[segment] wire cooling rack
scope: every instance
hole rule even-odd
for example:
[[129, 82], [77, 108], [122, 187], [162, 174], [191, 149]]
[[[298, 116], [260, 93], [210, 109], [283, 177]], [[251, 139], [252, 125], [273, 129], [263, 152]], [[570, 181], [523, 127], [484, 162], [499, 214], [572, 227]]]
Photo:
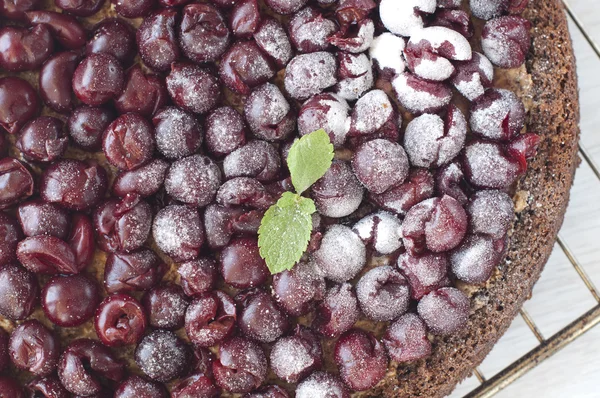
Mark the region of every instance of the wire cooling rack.
[[[527, 353], [488, 379], [479, 368], [475, 369], [474, 373], [480, 385], [463, 397], [466, 398], [488, 398], [495, 395], [538, 365], [555, 354], [575, 340], [600, 323], [600, 293], [573, 252], [565, 242], [559, 233], [557, 240], [557, 246], [564, 254], [595, 300], [597, 304], [562, 329], [549, 337], [544, 336], [530, 314], [524, 308], [520, 312], [520, 316], [538, 341], [538, 345]], [[600, 60], [600, 48], [584, 28], [567, 0], [563, 1], [567, 13], [596, 55]], [[580, 142], [579, 147], [579, 155], [591, 170], [600, 183], [600, 170], [585, 147]]]

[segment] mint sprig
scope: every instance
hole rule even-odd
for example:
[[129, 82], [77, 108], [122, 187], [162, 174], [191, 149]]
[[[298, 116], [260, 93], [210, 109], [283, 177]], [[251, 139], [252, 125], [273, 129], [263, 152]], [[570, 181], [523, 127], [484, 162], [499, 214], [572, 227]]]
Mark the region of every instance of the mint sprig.
[[293, 185], [297, 193], [285, 192], [281, 197], [278, 202], [269, 208], [263, 217], [258, 232], [259, 237], [258, 242], [260, 255], [265, 261], [271, 273], [274, 274], [289, 270], [299, 261], [308, 246], [312, 229], [312, 214], [317, 211], [313, 200], [300, 195], [322, 177], [331, 166], [334, 155], [334, 148], [327, 133], [321, 129], [302, 137], [292, 145], [287, 160]]

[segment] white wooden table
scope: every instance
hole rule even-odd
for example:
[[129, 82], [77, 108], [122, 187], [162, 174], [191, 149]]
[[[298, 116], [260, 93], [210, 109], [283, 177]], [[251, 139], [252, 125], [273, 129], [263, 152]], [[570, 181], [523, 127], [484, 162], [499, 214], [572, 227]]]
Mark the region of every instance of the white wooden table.
[[[500, 398], [528, 398], [532, 397], [553, 398], [600, 398], [600, 326], [597, 326], [496, 395]], [[533, 293], [533, 298], [523, 306], [546, 339], [554, 334], [597, 304], [560, 247], [556, 247]], [[565, 221], [560, 236], [596, 286], [600, 286], [600, 181], [585, 161], [577, 172]], [[577, 60], [581, 109], [581, 144], [596, 165], [600, 165], [600, 59], [575, 23], [575, 19], [569, 18], [570, 27]], [[538, 341], [523, 319], [519, 316], [479, 368], [484, 377], [489, 378], [538, 345]], [[565, 0], [574, 16], [592, 41], [600, 45], [600, 0]], [[455, 398], [462, 397], [480, 384], [474, 376], [463, 382], [450, 397]]]

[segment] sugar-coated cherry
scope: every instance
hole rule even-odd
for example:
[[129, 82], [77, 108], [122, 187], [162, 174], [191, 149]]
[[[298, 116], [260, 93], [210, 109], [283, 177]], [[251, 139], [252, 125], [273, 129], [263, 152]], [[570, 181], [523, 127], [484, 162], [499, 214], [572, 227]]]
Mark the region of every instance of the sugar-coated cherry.
[[104, 53], [111, 54], [121, 62], [128, 65], [133, 59], [136, 51], [135, 42], [135, 33], [129, 24], [121, 19], [109, 18], [102, 21], [94, 27], [91, 38], [87, 42], [85, 50], [87, 55], [95, 53]]
[[64, 125], [61, 120], [50, 116], [41, 116], [27, 123], [21, 130], [19, 139], [16, 143], [16, 147], [21, 151], [27, 160], [41, 162], [51, 162], [61, 157], [67, 149], [68, 139], [64, 131]]
[[117, 13], [122, 16], [126, 18], [137, 18], [146, 16], [152, 9], [155, 5], [155, 0], [111, 0]]
[[71, 81], [80, 56], [75, 51], [67, 51], [54, 54], [43, 65], [39, 74], [39, 87], [40, 95], [47, 106], [56, 111], [62, 113], [67, 113], [71, 111], [74, 105], [73, 97], [73, 93]]
[[378, 211], [364, 217], [354, 225], [353, 230], [365, 244], [373, 248], [378, 253], [386, 255], [391, 254], [399, 250], [403, 245], [400, 233], [401, 225], [400, 219], [394, 214], [384, 211]]
[[235, 337], [221, 344], [219, 348], [219, 359], [213, 363], [213, 370], [216, 383], [222, 388], [230, 392], [237, 393], [245, 393], [259, 387], [266, 378], [268, 368], [266, 356], [262, 348], [256, 343], [244, 338], [239, 337]]
[[251, 37], [257, 29], [261, 19], [261, 16], [257, 0], [242, 0], [233, 7], [229, 18], [229, 22], [232, 31], [235, 36], [244, 38]]
[[432, 350], [431, 343], [427, 336], [427, 330], [424, 322], [419, 316], [413, 313], [407, 313], [389, 325], [382, 339], [382, 341], [386, 348], [388, 353], [393, 360], [399, 362], [409, 362], [424, 358], [430, 355]]
[[327, 171], [323, 177], [314, 184], [311, 189], [312, 197], [320, 214], [328, 217], [339, 218], [347, 216], [357, 210], [363, 198], [363, 188], [351, 169], [349, 164], [340, 160], [334, 160], [331, 167]]
[[297, 385], [295, 393], [296, 393], [296, 398], [312, 398], [318, 396], [328, 396], [332, 398], [350, 398], [350, 394], [338, 376], [322, 371], [317, 371]]
[[287, 66], [284, 79], [285, 88], [289, 95], [295, 99], [300, 100], [304, 100], [314, 95], [318, 94], [337, 83], [337, 64], [335, 56], [330, 53], [321, 51], [307, 54], [298, 55], [291, 60]]
[[349, 28], [344, 27], [344, 28], [329, 38], [328, 41], [340, 50], [352, 53], [360, 53], [369, 49], [374, 39], [375, 27], [375, 23], [370, 18], [366, 18]]
[[445, 287], [430, 293], [422, 298], [419, 303], [417, 308], [419, 316], [424, 320], [428, 328], [432, 333], [440, 335], [449, 335], [455, 333], [463, 328], [466, 324], [468, 319], [470, 308], [470, 299], [461, 291], [452, 287]]
[[399, 101], [404, 108], [415, 115], [419, 115], [425, 113], [431, 113], [439, 111], [449, 104], [452, 98], [452, 92], [450, 86], [442, 82], [427, 81], [409, 72], [405, 72], [396, 76], [392, 82], [396, 94]]
[[340, 283], [345, 282], [355, 277], [363, 268], [366, 264], [366, 247], [358, 235], [351, 229], [345, 225], [335, 224], [330, 226], [323, 236], [320, 247], [314, 254], [314, 258], [323, 275], [328, 279]]
[[217, 290], [213, 292], [200, 294], [191, 302], [186, 311], [185, 318], [185, 329], [188, 337], [195, 346], [202, 347], [210, 347], [214, 345], [219, 344], [232, 334], [237, 320], [237, 311], [235, 303], [232, 298], [222, 291]]
[[302, 9], [293, 15], [289, 23], [290, 38], [295, 48], [302, 53], [308, 53], [328, 50], [330, 44], [328, 40], [332, 35], [338, 31], [338, 28], [334, 21], [323, 17], [322, 13], [316, 8], [308, 6]]
[[323, 93], [315, 96], [305, 102], [301, 108], [298, 117], [298, 129], [301, 136], [305, 135], [322, 128], [327, 132], [333, 145], [338, 148], [344, 145], [350, 126], [350, 120], [349, 116], [350, 108], [346, 100], [333, 93]]
[[15, 328], [12, 333], [9, 344], [9, 353], [13, 364], [19, 369], [28, 371], [38, 376], [46, 376], [53, 372], [56, 367], [60, 353], [59, 341], [53, 333], [41, 323], [36, 320], [28, 320]]
[[262, 218], [265, 213], [261, 210], [248, 210], [241, 208], [227, 207], [215, 204], [207, 207], [204, 214], [204, 219], [207, 243], [211, 249], [219, 249], [225, 247], [230, 241], [234, 234], [247, 234], [256, 235]]
[[508, 141], [515, 137], [521, 130], [525, 124], [526, 111], [522, 102], [514, 93], [508, 90], [491, 88], [486, 90], [484, 94], [473, 101], [471, 105], [471, 110], [470, 124], [472, 132], [480, 137], [498, 141]]
[[155, 143], [152, 125], [142, 116], [137, 113], [127, 113], [119, 117], [110, 124], [104, 132], [102, 145], [104, 154], [109, 162], [114, 166], [120, 169], [128, 171], [138, 167], [149, 161], [152, 157], [155, 147]]
[[487, 58], [495, 65], [501, 68], [517, 68], [523, 64], [531, 46], [531, 37], [529, 31], [532, 25], [530, 21], [520, 16], [502, 16], [489, 21], [485, 24], [482, 32], [481, 41], [483, 51]]
[[59, 204], [71, 210], [86, 210], [92, 208], [104, 196], [107, 186], [107, 173], [103, 167], [90, 161], [87, 162], [73, 159], [63, 159], [51, 165], [43, 171], [41, 178], [40, 189], [40, 196], [45, 201]]
[[91, 16], [95, 14], [101, 9], [104, 4], [105, 0], [54, 0], [55, 5], [59, 8], [68, 13], [80, 17], [87, 17]]
[[420, 300], [425, 295], [442, 287], [450, 286], [450, 281], [448, 277], [448, 264], [447, 255], [443, 253], [434, 253], [426, 252], [419, 255], [413, 255], [406, 253], [399, 256], [397, 263], [398, 267], [402, 273], [407, 279], [411, 289], [411, 297], [416, 300]]
[[185, 6], [182, 11], [182, 18], [179, 31], [179, 40], [180, 46], [185, 55], [191, 60], [198, 63], [216, 61], [221, 57], [227, 48], [229, 41], [230, 33], [224, 18], [219, 10], [209, 3], [193, 3]]
[[380, 266], [372, 269], [362, 276], [356, 286], [356, 292], [360, 307], [365, 315], [369, 318], [376, 321], [390, 321], [397, 318], [408, 310], [409, 300], [409, 286], [407, 280], [396, 270], [390, 266]]
[[114, 194], [120, 197], [124, 197], [129, 194], [144, 197], [152, 196], [157, 193], [162, 186], [169, 166], [168, 162], [162, 159], [155, 159], [140, 167], [130, 171], [121, 171], [116, 177], [113, 183], [112, 189]]
[[143, 372], [149, 377], [154, 380], [162, 382], [166, 382], [181, 376], [185, 371], [191, 360], [191, 349], [185, 342], [177, 337], [173, 332], [157, 329], [144, 337], [137, 347], [135, 353], [135, 358], [136, 362]]
[[227, 52], [221, 59], [219, 74], [221, 80], [227, 87], [236, 92], [245, 95], [250, 94], [253, 88], [267, 82], [274, 76], [276, 71], [267, 56], [265, 55], [254, 41], [240, 41], [231, 46]]
[[279, 14], [288, 15], [286, 14], [291, 14], [297, 11], [301, 8], [306, 4], [308, 0], [266, 0], [265, 3], [274, 11]]
[[243, 116], [238, 113], [234, 108], [226, 106], [213, 110], [207, 117], [205, 121], [205, 140], [207, 148], [213, 155], [220, 156], [229, 154], [246, 143], [247, 128], [244, 121]]
[[136, 375], [132, 375], [120, 383], [114, 395], [114, 398], [168, 398], [169, 396], [166, 387], [162, 384], [146, 379]]
[[215, 286], [217, 282], [218, 273], [216, 265], [212, 259], [202, 257], [197, 259], [179, 264], [177, 271], [179, 272], [181, 286], [184, 292], [188, 296], [196, 296], [196, 295], [211, 291]]
[[171, 205], [162, 209], [156, 214], [153, 225], [153, 236], [158, 248], [171, 257], [176, 261], [184, 261], [191, 260], [197, 257], [205, 239], [205, 235], [198, 211], [194, 208], [186, 205]]
[[467, 283], [476, 284], [485, 283], [492, 275], [496, 267], [500, 261], [504, 253], [505, 245], [504, 239], [494, 240], [488, 235], [468, 235], [464, 240], [461, 245], [454, 249], [449, 256], [450, 264], [453, 273], [458, 279]]
[[388, 358], [383, 345], [370, 333], [361, 331], [357, 329], [353, 329], [342, 335], [336, 344], [334, 356], [335, 361], [339, 368], [341, 378], [353, 391], [365, 391], [375, 386], [379, 381], [383, 379], [387, 371], [388, 363]]
[[289, 103], [276, 85], [267, 83], [254, 89], [246, 101], [244, 108], [245, 117], [249, 127], [256, 137], [262, 139], [269, 141], [277, 141], [284, 140], [292, 134], [295, 127], [295, 121], [294, 112]]
[[218, 166], [208, 157], [200, 155], [193, 155], [173, 162], [170, 167], [165, 178], [165, 190], [170, 196], [179, 201], [197, 207], [204, 207], [213, 201], [218, 190], [221, 185], [221, 172]]
[[180, 56], [180, 50], [178, 45], [176, 28], [178, 24], [179, 15], [179, 11], [175, 9], [161, 9], [145, 17], [138, 29], [136, 38], [139, 53], [145, 64], [156, 71], [165, 72], [169, 70], [172, 63], [176, 61]]
[[142, 301], [145, 311], [148, 316], [148, 322], [152, 327], [175, 330], [184, 326], [185, 314], [189, 301], [186, 297], [181, 286], [173, 284], [169, 284], [155, 287], [150, 290], [143, 296]]
[[116, 116], [111, 109], [103, 107], [93, 107], [84, 105], [75, 109], [69, 117], [67, 125], [69, 134], [71, 139], [75, 144], [84, 149], [90, 151], [97, 151], [101, 149], [102, 141], [102, 136], [105, 130]]
[[526, 164], [521, 163], [519, 158], [516, 158], [514, 152], [508, 151], [501, 144], [493, 142], [487, 141], [474, 140], [466, 146], [464, 150], [463, 165], [465, 174], [468, 182], [476, 187], [492, 189], [504, 189], [509, 187], [516, 182], [519, 177], [526, 171]]
[[117, 97], [121, 94], [123, 87], [125, 78], [123, 69], [119, 62], [113, 55], [105, 53], [94, 53], [89, 55], [79, 64], [74, 73], [72, 82], [74, 94], [84, 103], [88, 105], [97, 106], [105, 103]]
[[32, 396], [42, 398], [69, 398], [70, 396], [69, 392], [62, 386], [58, 377], [54, 375], [43, 377], [37, 377], [26, 384], [26, 391]]
[[73, 327], [81, 325], [93, 316], [97, 306], [100, 301], [100, 289], [96, 282], [86, 275], [79, 274], [68, 276], [55, 276], [48, 281], [41, 292], [41, 300], [42, 308], [47, 318], [53, 323], [62, 327]]
[[353, 327], [358, 319], [360, 312], [358, 301], [351, 285], [348, 283], [332, 286], [328, 291], [324, 299], [318, 306], [316, 310], [316, 315], [312, 325], [314, 329], [324, 336], [332, 338], [338, 337]]
[[486, 234], [495, 239], [500, 239], [507, 233], [514, 218], [514, 205], [512, 200], [508, 194], [504, 192], [496, 190], [477, 191], [472, 197], [467, 207], [467, 212], [469, 216], [469, 223], [470, 231], [476, 234]]
[[273, 18], [264, 18], [254, 34], [254, 39], [258, 46], [262, 49], [264, 53], [271, 57], [277, 66], [281, 68], [285, 66], [293, 56], [293, 49], [286, 31], [280, 22]]
[[125, 372], [125, 368], [123, 364], [115, 358], [109, 349], [96, 340], [86, 339], [79, 339], [70, 343], [60, 358], [58, 368], [58, 375], [63, 386], [72, 394], [82, 396], [91, 396], [99, 393], [103, 391], [103, 380], [120, 381], [123, 377]]
[[70, 229], [70, 215], [64, 208], [52, 203], [48, 203], [37, 199], [20, 204], [17, 210], [17, 217], [24, 235], [28, 237], [39, 235], [50, 235], [55, 236], [61, 239], [66, 239]]
[[352, 167], [355, 174], [361, 183], [370, 191], [377, 194], [381, 194], [390, 188], [401, 184], [408, 177], [409, 167], [408, 157], [400, 144], [382, 139], [377, 139], [368, 142], [360, 146], [354, 154], [352, 161]]
[[107, 258], [104, 273], [104, 287], [108, 293], [136, 291], [145, 291], [156, 285], [162, 278], [166, 271], [166, 266], [152, 250], [148, 249], [141, 249], [131, 253], [111, 253]]
[[321, 343], [318, 336], [311, 329], [301, 326], [297, 326], [292, 336], [280, 338], [273, 346], [270, 355], [270, 361], [271, 367], [277, 376], [289, 383], [296, 383], [303, 379], [314, 371], [320, 369], [322, 365], [322, 350]]
[[34, 70], [41, 66], [44, 61], [52, 54], [54, 47], [52, 35], [49, 27], [45, 24], [39, 24], [29, 29], [10, 26], [5, 26], [0, 29], [0, 41], [2, 44], [2, 50], [0, 54], [0, 67], [8, 71], [16, 72]]
[[254, 289], [238, 294], [235, 299], [239, 307], [239, 312], [238, 325], [242, 332], [248, 337], [254, 340], [264, 343], [272, 343], [285, 333], [289, 327], [289, 323], [287, 317], [277, 305], [274, 299], [266, 291], [259, 289]]
[[28, 168], [21, 162], [13, 158], [7, 157], [0, 160], [0, 210], [20, 202], [33, 194], [34, 183], [32, 175]]
[[38, 301], [39, 295], [39, 286], [35, 275], [19, 265], [9, 263], [0, 267], [0, 314], [5, 317], [12, 320], [19, 320], [27, 318], [33, 311]]
[[133, 344], [137, 343], [141, 338], [147, 325], [147, 321], [144, 309], [140, 303], [134, 298], [126, 294], [120, 293], [116, 293], [104, 299], [97, 308], [95, 318], [94, 324], [96, 332], [102, 343], [108, 346], [117, 346]]
[[178, 159], [187, 156], [193, 155], [201, 146], [203, 138], [202, 128], [195, 115], [176, 107], [166, 107], [157, 112], [152, 119], [155, 129], [155, 133], [157, 148], [160, 153], [167, 158], [172, 159]]
[[447, 195], [456, 199], [461, 205], [466, 206], [471, 189], [466, 180], [462, 165], [457, 160], [438, 169], [435, 174], [435, 190], [438, 195]]
[[267, 385], [256, 390], [243, 396], [243, 398], [288, 398], [290, 397], [287, 391], [283, 387], [276, 385]]
[[0, 124], [8, 133], [13, 134], [19, 131], [21, 127], [38, 113], [40, 106], [38, 96], [34, 88], [26, 81], [21, 78], [10, 76], [0, 78]]
[[228, 207], [237, 206], [243, 206], [251, 208], [266, 210], [276, 202], [276, 198], [271, 195], [266, 189], [264, 185], [258, 181], [254, 179], [246, 177], [236, 177], [225, 182], [219, 189], [217, 193], [216, 200], [220, 205]]
[[217, 78], [215, 77], [205, 69], [193, 64], [181, 63], [173, 63], [171, 66], [171, 72], [166, 78], [167, 89], [171, 98], [176, 105], [188, 111], [200, 114], [206, 113], [216, 105], [220, 97], [221, 91]]
[[220, 264], [220, 270], [225, 282], [234, 287], [241, 289], [255, 287], [260, 285], [266, 281], [269, 272], [265, 262], [260, 255], [258, 245], [257, 239], [251, 238], [240, 238], [231, 241], [222, 251], [219, 258]]
[[293, 316], [299, 316], [304, 315], [314, 309], [316, 302], [321, 301], [325, 296], [326, 289], [325, 280], [313, 262], [306, 263], [300, 262], [291, 269], [274, 275], [272, 284], [274, 297], [282, 308], [289, 314]]
[[510, 13], [511, 14], [519, 14], [524, 10], [528, 3], [528, 1], [518, 0], [469, 0], [469, 6], [474, 16], [481, 19], [488, 20]]
[[337, 83], [334, 90], [340, 97], [350, 101], [356, 100], [360, 98], [373, 87], [374, 79], [371, 62], [365, 53], [356, 54], [345, 52], [337, 52], [337, 59], [338, 66], [337, 73]]

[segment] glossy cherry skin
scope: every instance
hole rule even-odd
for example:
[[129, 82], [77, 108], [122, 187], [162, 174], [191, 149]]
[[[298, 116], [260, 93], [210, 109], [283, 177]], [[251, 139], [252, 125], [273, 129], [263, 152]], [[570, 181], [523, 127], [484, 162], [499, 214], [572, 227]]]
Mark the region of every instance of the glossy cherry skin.
[[0, 124], [8, 133], [13, 134], [19, 131], [23, 125], [38, 113], [40, 106], [38, 96], [34, 88], [26, 81], [17, 77], [9, 76], [0, 78]]
[[267, 374], [267, 360], [263, 350], [258, 344], [246, 339], [239, 337], [235, 337], [220, 345], [219, 350], [219, 359], [213, 363], [213, 369], [216, 383], [225, 390], [236, 393], [245, 393], [259, 387], [265, 379]]
[[215, 385], [211, 378], [202, 373], [196, 373], [184, 379], [175, 386], [171, 392], [171, 398], [189, 398], [193, 397], [200, 398], [215, 398], [219, 396], [219, 388], [215, 386]]
[[223, 57], [222, 56], [219, 72], [220, 79], [227, 87], [234, 91], [244, 95], [249, 95], [253, 88], [267, 82], [274, 76], [276, 71], [267, 57], [254, 41], [243, 41], [233, 44]]
[[19, 202], [32, 195], [34, 186], [32, 175], [25, 165], [18, 160], [13, 158], [8, 157], [0, 160], [0, 209], [3, 209]]
[[40, 190], [40, 195], [43, 200], [54, 203], [57, 203], [69, 209], [76, 210], [85, 210], [89, 209], [99, 202], [106, 192], [107, 184], [107, 175], [105, 169], [99, 165], [93, 163], [70, 159], [66, 159], [56, 162], [45, 169], [41, 177]]
[[40, 8], [42, 1], [40, 0], [2, 0], [0, 3], [0, 15], [8, 19], [20, 21], [26, 21], [25, 12]]
[[5, 394], [7, 398], [26, 398], [25, 394], [22, 388], [16, 380], [9, 376], [0, 376], [0, 390]]
[[114, 56], [104, 53], [96, 53], [89, 55], [79, 64], [74, 73], [72, 81], [73, 90], [76, 96], [84, 103], [88, 105], [97, 106], [107, 102], [121, 94], [123, 87], [125, 78], [123, 69], [119, 62]]
[[231, 241], [229, 245], [222, 250], [220, 257], [220, 269], [225, 282], [234, 287], [242, 289], [258, 286], [265, 282], [269, 272], [264, 260], [260, 257], [257, 240], [249, 238], [242, 238]]
[[427, 329], [422, 319], [417, 315], [413, 313], [407, 313], [394, 322], [390, 324], [383, 337], [382, 342], [386, 347], [391, 358], [398, 362], [407, 362], [414, 361], [431, 355], [431, 343], [427, 336]]
[[116, 117], [115, 113], [111, 109], [102, 107], [93, 107], [84, 105], [75, 109], [69, 117], [67, 125], [71, 140], [80, 147], [89, 151], [97, 151], [101, 149], [103, 132]]
[[106, 0], [54, 0], [55, 5], [59, 8], [70, 14], [80, 17], [88, 17], [97, 13], [102, 7], [105, 1]]
[[190, 362], [192, 354], [189, 346], [188, 346], [172, 332], [164, 330], [157, 329], [144, 337], [136, 349], [135, 354], [136, 363], [147, 376], [156, 381], [167, 382], [182, 375], [185, 371]]
[[86, 214], [82, 213], [75, 213], [72, 218], [71, 231], [67, 239], [67, 242], [75, 254], [75, 260], [79, 269], [82, 269], [89, 265], [94, 254], [95, 246], [92, 222]]
[[229, 23], [231, 27], [233, 34], [238, 37], [251, 37], [257, 29], [261, 19], [259, 7], [257, 0], [243, 0], [234, 6], [229, 18]]
[[27, 391], [30, 397], [47, 398], [69, 398], [70, 394], [62, 385], [56, 375], [51, 375], [46, 377], [38, 377], [29, 382], [26, 386]]
[[52, 323], [62, 327], [73, 327], [81, 325], [93, 316], [100, 301], [100, 289], [96, 282], [86, 275], [80, 274], [68, 276], [55, 276], [48, 281], [44, 287], [41, 294], [41, 304], [45, 314]]
[[39, 286], [35, 274], [31, 273], [24, 268], [18, 265], [10, 263], [0, 267], [0, 315], [12, 320], [20, 320], [29, 316], [33, 311], [39, 297]]
[[205, 293], [197, 296], [195, 300], [188, 306], [185, 317], [185, 327], [187, 335], [192, 343], [199, 347], [210, 347], [220, 343], [232, 334], [237, 320], [236, 306], [232, 298], [222, 291], [217, 290], [211, 293]]
[[4, 265], [16, 259], [16, 250], [18, 242], [22, 239], [23, 233], [16, 219], [7, 213], [4, 212], [0, 212], [0, 266]]
[[155, 144], [152, 125], [143, 117], [139, 114], [135, 113], [128, 113], [121, 116], [111, 123], [104, 133], [103, 138], [103, 151], [109, 162], [113, 165], [123, 170], [131, 170], [142, 165], [151, 159], [155, 148]]
[[215, 262], [208, 258], [199, 258], [199, 259], [186, 262], [179, 265], [177, 270], [180, 276], [180, 284], [184, 292], [188, 296], [193, 296], [207, 292], [213, 289], [217, 283], [218, 273]]
[[121, 383], [115, 392], [114, 398], [168, 398], [169, 395], [164, 385], [153, 381], [148, 380], [136, 375], [132, 375], [123, 381]]
[[44, 326], [38, 320], [28, 320], [17, 327], [12, 333], [9, 345], [9, 351], [13, 364], [18, 368], [22, 370], [26, 370], [38, 376], [47, 376], [56, 368], [60, 352], [59, 340]]
[[104, 286], [107, 292], [110, 293], [148, 290], [159, 282], [162, 278], [166, 271], [166, 266], [152, 250], [148, 249], [141, 249], [131, 253], [112, 253], [107, 257], [104, 273]]
[[58, 370], [58, 375], [64, 387], [73, 394], [83, 396], [90, 396], [102, 392], [103, 388], [103, 380], [119, 381], [123, 378], [125, 371], [125, 367], [120, 361], [116, 360], [109, 349], [97, 341], [88, 339], [81, 339], [71, 342], [63, 353], [59, 361]]
[[124, 345], [135, 344], [141, 339], [147, 324], [147, 320], [142, 306], [136, 299], [128, 295], [121, 293], [116, 293], [106, 298], [98, 307], [96, 312], [94, 325], [97, 334], [103, 344], [111, 347]]
[[52, 54], [54, 47], [52, 36], [49, 28], [45, 25], [37, 25], [29, 29], [14, 27], [4, 27], [0, 29], [0, 67], [6, 70], [15, 72], [32, 70], [37, 68]]
[[87, 56], [94, 53], [106, 53], [112, 55], [125, 65], [129, 64], [133, 59], [136, 53], [135, 32], [128, 23], [121, 19], [106, 19], [95, 26], [91, 37], [88, 41], [85, 48]]
[[210, 4], [204, 3], [194, 3], [184, 6], [182, 13], [182, 19], [179, 32], [180, 45], [185, 55], [193, 61], [198, 63], [216, 61], [225, 51], [229, 43], [229, 30], [220, 11]]
[[64, 125], [62, 121], [56, 118], [49, 116], [41, 116], [27, 123], [21, 130], [19, 139], [16, 143], [16, 147], [21, 151], [27, 160], [41, 162], [51, 162], [61, 157], [67, 149], [68, 139], [64, 131]]
[[148, 316], [148, 322], [152, 327], [174, 330], [178, 329], [184, 326], [186, 309], [189, 303], [189, 301], [185, 295], [183, 290], [180, 285], [171, 284], [167, 285], [159, 286], [153, 288], [144, 295], [142, 301], [145, 311]]
[[176, 26], [178, 24], [179, 12], [174, 9], [163, 9], [153, 13], [144, 19], [137, 31], [137, 43], [140, 55], [145, 64], [154, 70], [164, 72], [168, 71], [172, 63], [176, 61], [180, 56], [180, 49], [177, 41]]
[[71, 50], [77, 49], [85, 45], [86, 39], [86, 33], [83, 27], [76, 18], [70, 15], [51, 11], [42, 10], [40, 11], [30, 11], [26, 13], [27, 18], [30, 24], [34, 25], [43, 24], [48, 27], [56, 41], [66, 49]]
[[118, 14], [126, 18], [137, 18], [142, 17], [148, 14], [155, 5], [155, 0], [111, 0]]
[[74, 252], [65, 241], [53, 236], [38, 235], [38, 236], [29, 237], [21, 241], [17, 247], [17, 257], [20, 263], [32, 272], [51, 275], [59, 273], [62, 274], [77, 274], [80, 270], [76, 261]]
[[57, 112], [63, 113], [67, 113], [71, 111], [74, 104], [72, 87], [71, 82], [79, 57], [78, 53], [71, 51], [54, 54], [45, 62], [40, 71], [39, 78], [39, 87], [40, 95], [46, 105]]
[[266, 292], [260, 289], [253, 289], [239, 294], [234, 298], [240, 307], [238, 323], [241, 330], [246, 336], [254, 340], [264, 343], [272, 343], [286, 332], [289, 327], [287, 316], [277, 305], [274, 299]]
[[35, 200], [25, 202], [20, 205], [17, 210], [18, 221], [25, 236], [29, 237], [39, 235], [50, 235], [55, 236], [61, 239], [66, 239], [70, 230], [70, 215], [66, 210], [55, 204], [45, 202], [36, 198]]
[[115, 101], [115, 107], [119, 113], [137, 112], [143, 116], [148, 117], [152, 116], [161, 108], [166, 105], [168, 98], [167, 90], [163, 79], [156, 75], [145, 75], [138, 64], [127, 71], [126, 78], [126, 82], [122, 93]]

